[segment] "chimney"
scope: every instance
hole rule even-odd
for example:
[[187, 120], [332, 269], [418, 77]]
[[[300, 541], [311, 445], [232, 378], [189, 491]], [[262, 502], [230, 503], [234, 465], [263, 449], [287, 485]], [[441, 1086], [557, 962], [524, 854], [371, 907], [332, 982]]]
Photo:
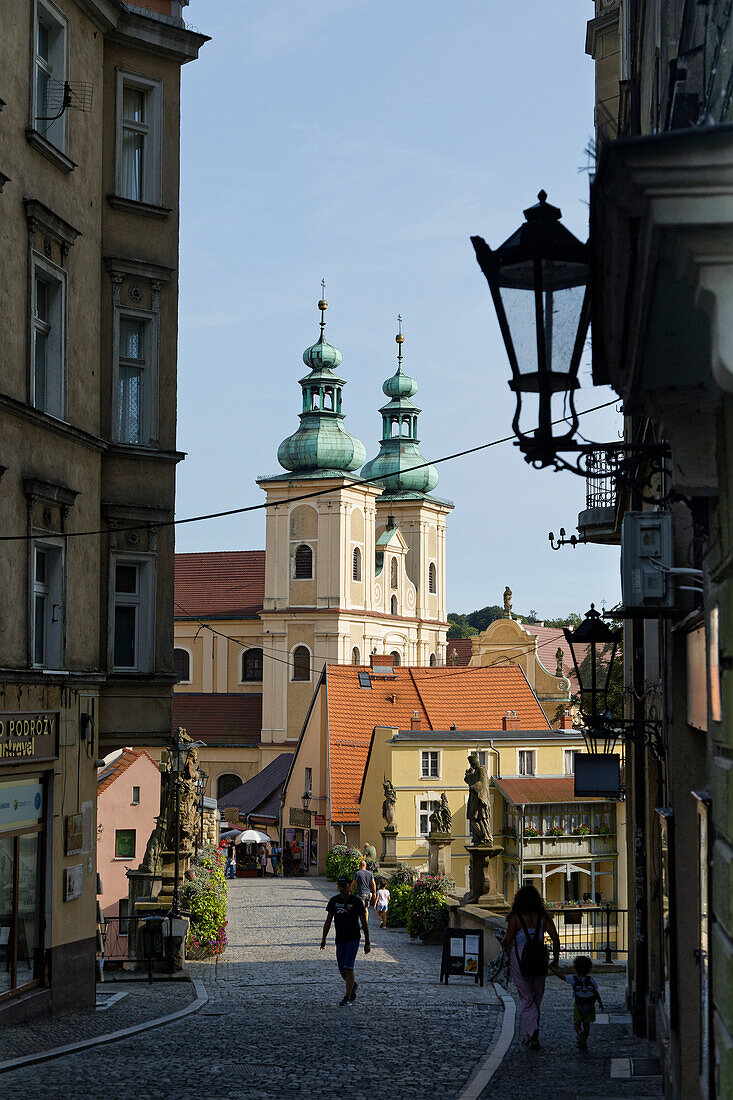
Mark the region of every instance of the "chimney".
[[564, 714], [560, 720], [559, 729], [568, 730], [573, 728], [573, 720], [571, 715]]
[[456, 723], [452, 723], [450, 726], [450, 730], [454, 731], [457, 730], [457, 725]]
[[412, 730], [421, 729], [421, 719], [417, 710], [415, 710], [410, 720], [410, 727]]
[[502, 717], [502, 730], [515, 729], [520, 729], [520, 722], [515, 711], [507, 711], [505, 716]]

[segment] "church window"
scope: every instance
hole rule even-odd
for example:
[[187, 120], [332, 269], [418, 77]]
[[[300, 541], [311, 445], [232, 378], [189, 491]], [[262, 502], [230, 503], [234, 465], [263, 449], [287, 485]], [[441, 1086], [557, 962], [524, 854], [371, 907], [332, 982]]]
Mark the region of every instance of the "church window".
[[178, 683], [183, 682], [187, 683], [191, 681], [190, 670], [190, 656], [187, 650], [180, 648], [174, 648], [174, 672]]
[[263, 653], [262, 649], [256, 648], [245, 651], [242, 657], [242, 681], [252, 681], [261, 682], [263, 678]]
[[352, 556], [352, 579], [355, 581], [362, 581], [362, 568], [361, 551], [359, 547], [355, 547]]
[[429, 566], [428, 575], [428, 591], [433, 594], [437, 592], [437, 575], [435, 563], [431, 562]]
[[306, 646], [302, 645], [295, 648], [292, 661], [292, 681], [310, 681], [310, 652]]
[[390, 567], [390, 584], [392, 589], [398, 589], [398, 563], [396, 557], [392, 557]]
[[401, 659], [400, 655], [398, 651], [392, 651], [390, 655], [393, 660], [393, 667], [398, 667], [401, 663]]
[[306, 544], [300, 544], [296, 550], [294, 563], [295, 567], [294, 572], [295, 579], [311, 579], [313, 575], [313, 553], [311, 548]]
[[436, 661], [436, 655], [433, 653], [431, 653], [429, 659], [429, 663], [430, 667], [435, 667], [437, 662]]
[[397, 597], [393, 595], [391, 599], [391, 615], [398, 615], [398, 604]]
[[354, 647], [352, 650], [352, 665], [361, 665], [361, 659], [360, 652], [358, 647]]

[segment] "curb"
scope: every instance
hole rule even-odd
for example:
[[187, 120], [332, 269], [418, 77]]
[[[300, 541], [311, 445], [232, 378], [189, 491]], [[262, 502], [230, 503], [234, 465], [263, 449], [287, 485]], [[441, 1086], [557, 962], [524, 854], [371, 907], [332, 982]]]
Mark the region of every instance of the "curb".
[[459, 1095], [458, 1100], [478, 1100], [499, 1068], [511, 1045], [514, 1037], [516, 1013], [516, 1005], [512, 997], [498, 984], [494, 982], [494, 990], [503, 1003], [503, 1015], [500, 1035], [497, 1043], [480, 1064], [476, 1067], [463, 1091]]
[[43, 1062], [86, 1049], [126, 1038], [139, 1033], [176, 1021], [199, 1011], [209, 1000], [202, 981], [195, 979], [191, 979], [197, 996], [188, 1006], [175, 1012], [113, 1032], [108, 1033], [47, 1050], [0, 1062], [0, 1073], [6, 1072]]

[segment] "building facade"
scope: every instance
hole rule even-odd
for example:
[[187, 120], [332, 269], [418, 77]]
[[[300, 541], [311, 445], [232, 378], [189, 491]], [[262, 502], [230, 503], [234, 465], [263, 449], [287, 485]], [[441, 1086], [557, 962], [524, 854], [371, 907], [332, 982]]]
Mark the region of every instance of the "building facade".
[[173, 518], [176, 451], [176, 374], [180, 71], [207, 39], [186, 27], [176, 1], [35, 0], [9, 8], [0, 41], [1, 81], [0, 241], [5, 259], [0, 287], [5, 323], [0, 365], [0, 569], [4, 581], [0, 613], [0, 1018], [15, 1019], [94, 1004], [96, 905], [96, 758], [122, 744], [144, 744], [170, 736], [172, 709], [173, 533], [164, 524]]

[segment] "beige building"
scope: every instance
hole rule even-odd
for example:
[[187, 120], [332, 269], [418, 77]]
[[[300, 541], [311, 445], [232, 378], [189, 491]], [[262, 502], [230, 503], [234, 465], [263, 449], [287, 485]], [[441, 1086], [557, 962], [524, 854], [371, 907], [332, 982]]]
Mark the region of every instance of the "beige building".
[[96, 897], [96, 759], [117, 746], [147, 744], [170, 736], [172, 704], [173, 533], [164, 523], [173, 517], [176, 452], [176, 377], [180, 70], [207, 39], [185, 27], [176, 0], [33, 0], [7, 6], [0, 46], [2, 152], [0, 158], [3, 332], [0, 371], [0, 526], [12, 540], [0, 543], [0, 695], [0, 1020], [93, 1006]]

